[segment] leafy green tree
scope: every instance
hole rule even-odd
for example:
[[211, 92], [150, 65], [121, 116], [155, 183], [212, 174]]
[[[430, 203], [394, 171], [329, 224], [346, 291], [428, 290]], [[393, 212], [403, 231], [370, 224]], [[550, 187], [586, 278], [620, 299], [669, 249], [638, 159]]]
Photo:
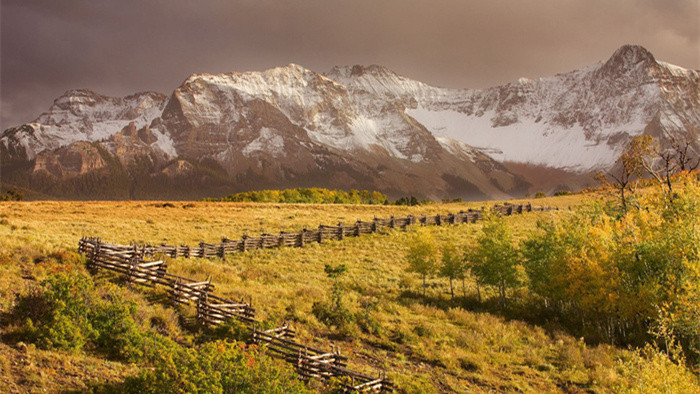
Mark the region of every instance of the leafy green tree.
[[440, 275], [449, 279], [451, 299], [454, 299], [454, 292], [453, 281], [456, 279], [464, 279], [465, 275], [465, 266], [463, 258], [458, 247], [453, 242], [448, 242], [443, 245], [441, 249], [441, 256]]
[[519, 262], [517, 250], [514, 245], [512, 236], [506, 224], [500, 218], [495, 217], [488, 219], [477, 239], [477, 244], [468, 254], [468, 259], [472, 273], [476, 278], [478, 282], [497, 287], [501, 303], [505, 304], [508, 289], [516, 286], [521, 281], [518, 269]]
[[393, 205], [399, 205], [412, 206], [419, 205], [422, 203], [414, 196], [410, 196], [408, 197], [402, 197], [395, 201]]
[[417, 273], [421, 275], [423, 282], [423, 297], [425, 297], [426, 285], [426, 277], [433, 274], [436, 268], [438, 250], [437, 249], [435, 240], [428, 231], [422, 228], [418, 228], [409, 243], [406, 257], [408, 264], [407, 271]]

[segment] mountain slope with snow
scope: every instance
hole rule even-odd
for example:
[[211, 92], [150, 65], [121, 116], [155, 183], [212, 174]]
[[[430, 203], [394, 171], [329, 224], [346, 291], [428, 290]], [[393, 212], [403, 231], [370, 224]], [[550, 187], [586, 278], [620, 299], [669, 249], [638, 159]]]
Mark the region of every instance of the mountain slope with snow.
[[630, 138], [643, 133], [652, 133], [659, 139], [679, 138], [695, 141], [695, 149], [699, 148], [697, 131], [700, 125], [700, 74], [695, 70], [688, 70], [655, 60], [652, 54], [642, 47], [627, 45], [617, 50], [608, 61], [556, 76], [531, 80], [524, 78], [510, 84], [482, 90], [437, 88], [399, 76], [380, 66], [336, 67], [325, 75], [340, 82], [355, 92], [405, 106], [408, 114], [437, 136], [451, 138], [475, 147], [484, 148], [498, 161], [541, 165], [582, 173], [611, 167]]
[[[297, 65], [292, 64], [260, 72], [192, 75], [174, 91], [161, 117], [151, 124], [151, 129], [171, 136], [179, 156], [187, 158], [211, 158], [229, 174], [252, 186], [288, 184], [293, 178], [296, 184], [321, 183], [330, 187], [379, 189], [395, 195], [409, 193], [436, 198], [455, 194], [466, 198], [478, 195], [506, 197], [510, 191], [523, 186], [523, 182], [500, 168], [511, 179], [510, 187], [504, 187], [488, 174], [484, 174], [474, 161], [451, 153], [427, 130], [404, 112], [404, 106], [384, 102], [380, 106], [382, 99], [360, 100], [354, 92], [343, 84]], [[480, 155], [478, 161], [491, 161], [487, 156]]]
[[[321, 74], [293, 64], [260, 72], [190, 75], [170, 96], [149, 92], [113, 99], [87, 90], [71, 90], [56, 100], [49, 110], [30, 123], [5, 130], [0, 137], [0, 157], [6, 178], [30, 188], [40, 184], [48, 195], [65, 188], [54, 186], [74, 178], [98, 176], [104, 184], [125, 184], [129, 199], [145, 195], [167, 198], [175, 191], [188, 198], [254, 189], [311, 186], [377, 189], [395, 196], [413, 194], [424, 197], [505, 198], [546, 187], [560, 187], [535, 181], [531, 186], [511, 169], [518, 168], [525, 173], [547, 168], [556, 172], [566, 186], [566, 174], [571, 174], [571, 185], [578, 185], [588, 172], [611, 167], [631, 137], [645, 132], [666, 145], [673, 139], [690, 141], [694, 152], [700, 152], [700, 73], [658, 61], [641, 46], [621, 46], [608, 61], [563, 74], [535, 80], [524, 79], [489, 89], [450, 89], [436, 87], [401, 76], [382, 66], [343, 66]], [[70, 181], [81, 186], [91, 181]]]
[[8, 148], [11, 144], [16, 151], [23, 151], [26, 159], [32, 159], [40, 152], [65, 146], [78, 141], [97, 141], [109, 138], [132, 121], [139, 128], [149, 124], [154, 119], [160, 115], [166, 103], [166, 96], [153, 92], [138, 93], [122, 98], [107, 97], [85, 89], [69, 91], [55, 100], [49, 110], [30, 123], [4, 131], [0, 143]]

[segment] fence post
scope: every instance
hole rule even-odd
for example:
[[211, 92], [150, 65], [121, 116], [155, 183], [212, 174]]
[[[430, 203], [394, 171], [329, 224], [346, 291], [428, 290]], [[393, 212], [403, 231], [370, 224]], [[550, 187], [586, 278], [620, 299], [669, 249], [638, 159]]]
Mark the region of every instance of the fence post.
[[344, 228], [341, 221], [340, 223], [339, 221], [338, 225], [339, 231], [339, 238], [340, 240], [344, 240]]
[[323, 225], [319, 225], [318, 230], [318, 242], [320, 245], [323, 241]]
[[219, 255], [222, 260], [225, 260], [225, 246], [224, 242], [222, 242], [219, 247]]

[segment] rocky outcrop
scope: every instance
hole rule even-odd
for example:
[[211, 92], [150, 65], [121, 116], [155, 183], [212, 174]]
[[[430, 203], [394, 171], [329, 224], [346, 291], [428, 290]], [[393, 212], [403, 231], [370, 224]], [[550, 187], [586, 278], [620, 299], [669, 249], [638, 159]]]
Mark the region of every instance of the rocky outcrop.
[[45, 151], [39, 154], [36, 158], [33, 170], [34, 174], [39, 174], [43, 173], [51, 175], [57, 178], [70, 178], [90, 173], [105, 168], [106, 164], [97, 147], [91, 143], [82, 141], [68, 145], [51, 152]]

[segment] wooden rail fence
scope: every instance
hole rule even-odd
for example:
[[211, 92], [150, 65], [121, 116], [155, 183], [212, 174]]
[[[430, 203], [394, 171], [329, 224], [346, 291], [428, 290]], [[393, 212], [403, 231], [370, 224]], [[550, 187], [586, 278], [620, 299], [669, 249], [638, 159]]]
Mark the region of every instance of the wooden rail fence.
[[258, 328], [260, 324], [255, 318], [255, 311], [250, 302], [229, 300], [212, 294], [214, 287], [209, 277], [204, 281], [197, 281], [167, 273], [165, 262], [144, 260], [145, 248], [132, 245], [119, 245], [102, 242], [99, 238], [89, 238], [83, 237], [79, 243], [78, 251], [88, 258], [88, 267], [94, 269], [103, 269], [123, 274], [127, 282], [152, 287], [159, 285], [166, 287], [170, 301], [176, 304], [194, 305], [196, 309], [196, 319], [203, 324], [213, 326], [222, 324], [229, 319], [236, 319], [244, 323], [249, 331], [252, 343], [264, 345], [270, 356], [282, 359], [292, 364], [303, 379], [318, 379], [325, 380], [335, 377], [347, 377], [349, 381], [341, 384], [344, 391], [377, 392], [392, 392], [395, 388], [382, 371], [377, 378], [347, 369], [347, 358], [340, 355], [340, 351], [336, 348], [326, 351], [302, 344], [294, 340], [295, 333], [286, 323], [278, 328], [264, 330]]
[[[327, 380], [334, 377], [345, 377], [349, 382], [341, 383], [344, 391], [375, 392], [392, 392], [395, 388], [382, 371], [377, 378], [348, 369], [347, 358], [340, 354], [340, 350], [334, 347], [329, 351], [314, 348], [295, 341], [295, 332], [286, 323], [277, 328], [265, 330], [259, 329], [259, 323], [255, 318], [255, 310], [250, 302], [229, 300], [213, 294], [214, 286], [209, 277], [203, 282], [167, 273], [167, 264], [161, 260], [149, 261], [144, 258], [156, 256], [215, 258], [230, 253], [278, 247], [301, 247], [312, 242], [321, 243], [325, 240], [342, 240], [346, 237], [376, 232], [386, 228], [404, 228], [414, 225], [435, 225], [473, 223], [483, 218], [484, 214], [482, 210], [470, 210], [448, 215], [392, 217], [388, 219], [375, 219], [370, 222], [357, 221], [353, 226], [322, 226], [313, 230], [304, 229], [297, 233], [264, 234], [258, 237], [243, 236], [240, 240], [223, 239], [221, 243], [215, 244], [200, 243], [197, 247], [182, 246], [123, 245], [104, 242], [99, 238], [83, 237], [79, 242], [78, 251], [87, 257], [88, 268], [109, 270], [124, 275], [127, 282], [150, 287], [165, 286], [170, 301], [174, 304], [194, 305], [196, 309], [196, 319], [203, 324], [213, 326], [222, 324], [229, 319], [237, 319], [246, 325], [253, 343], [264, 345], [270, 355], [284, 360], [294, 365], [297, 372], [302, 378]], [[534, 211], [546, 211], [552, 208], [508, 204], [494, 207], [494, 211], [504, 216]]]
[[[299, 232], [281, 232], [277, 234], [263, 234], [257, 237], [253, 237], [245, 235], [238, 239], [229, 239], [224, 237], [220, 243], [210, 243], [200, 242], [199, 246], [175, 245], [145, 245], [135, 246], [149, 256], [162, 255], [174, 258], [180, 257], [193, 258], [223, 258], [228, 254], [258, 249], [264, 249], [284, 247], [301, 247], [316, 242], [321, 243], [327, 240], [342, 240], [347, 237], [355, 237], [388, 229], [402, 229], [415, 225], [438, 225], [473, 223], [484, 218], [484, 211], [471, 209], [454, 214], [440, 214], [432, 216], [420, 215], [422, 216], [391, 217], [387, 219], [375, 218], [371, 221], [358, 221], [349, 226], [340, 223], [336, 226], [321, 225], [316, 229], [308, 229], [304, 228]], [[504, 216], [536, 211], [548, 211], [558, 208], [532, 206], [531, 204], [507, 204], [493, 206], [492, 211]]]

